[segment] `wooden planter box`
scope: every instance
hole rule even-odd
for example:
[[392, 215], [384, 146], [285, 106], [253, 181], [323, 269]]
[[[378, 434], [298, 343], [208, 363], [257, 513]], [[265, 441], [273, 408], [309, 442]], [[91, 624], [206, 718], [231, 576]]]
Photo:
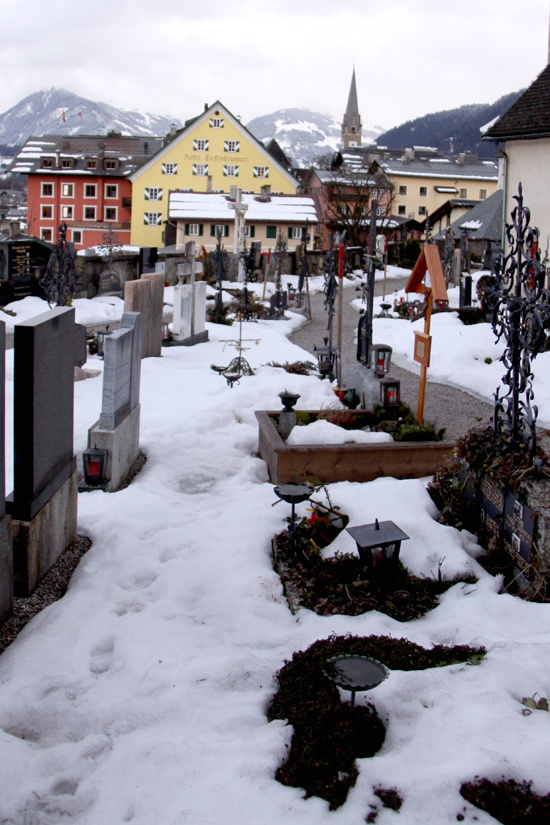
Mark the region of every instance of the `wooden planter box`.
[[[273, 483], [302, 482], [308, 479], [315, 479], [325, 483], [344, 481], [366, 482], [385, 475], [399, 479], [417, 478], [433, 475], [435, 471], [452, 457], [455, 443], [450, 441], [436, 442], [402, 442], [371, 444], [327, 445], [288, 445], [282, 440], [272, 419], [280, 412], [266, 411], [255, 411], [259, 426], [259, 454], [268, 465], [270, 478]], [[317, 415], [319, 411], [305, 411]], [[364, 414], [362, 409], [357, 415]]]

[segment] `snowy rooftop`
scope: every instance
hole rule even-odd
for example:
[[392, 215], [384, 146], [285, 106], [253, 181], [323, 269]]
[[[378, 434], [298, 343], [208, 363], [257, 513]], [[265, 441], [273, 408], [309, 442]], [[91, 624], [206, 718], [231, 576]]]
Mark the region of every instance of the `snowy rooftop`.
[[[314, 198], [308, 196], [269, 196], [268, 200], [262, 201], [258, 195], [248, 194], [242, 194], [242, 203], [247, 206], [246, 217], [247, 222], [257, 221], [304, 222], [316, 223], [320, 220], [317, 214]], [[169, 217], [173, 219], [182, 219], [189, 220], [198, 219], [226, 221], [233, 219], [235, 213], [232, 206], [235, 202], [230, 200], [229, 195], [218, 193], [199, 193], [174, 191], [170, 193], [169, 208]]]

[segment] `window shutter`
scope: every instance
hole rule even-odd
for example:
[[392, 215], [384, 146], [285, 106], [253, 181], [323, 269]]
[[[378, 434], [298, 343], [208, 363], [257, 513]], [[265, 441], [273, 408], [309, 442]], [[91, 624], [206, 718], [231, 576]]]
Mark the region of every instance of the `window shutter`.
[[145, 187], [144, 192], [144, 196], [145, 200], [149, 200], [150, 199], [149, 188], [147, 187]]
[[144, 213], [144, 225], [149, 225], [148, 213]]
[[157, 200], [162, 200], [163, 190], [159, 188], [157, 196]]
[[167, 164], [163, 163], [161, 165], [161, 172], [162, 174], [166, 174], [166, 165]]
[[162, 225], [162, 214], [160, 213], [159, 212], [156, 221], [156, 225], [158, 226]]
[[199, 236], [202, 236], [203, 234], [203, 223], [199, 224]]
[[276, 238], [276, 226], [272, 226], [268, 225], [266, 228], [266, 238], [270, 238], [272, 239]]
[[224, 225], [224, 237], [228, 237], [229, 235], [229, 225]]
[[251, 225], [250, 224], [249, 230], [250, 228], [250, 232], [249, 236], [250, 238], [254, 238], [255, 236], [255, 226]]
[[288, 229], [288, 238], [291, 239], [292, 239], [292, 227], [289, 226]]
[[194, 163], [192, 166], [192, 175], [196, 175], [197, 173], [197, 167]]
[[189, 223], [186, 223], [185, 226], [184, 233], [187, 237], [189, 234]]
[[210, 235], [211, 237], [215, 237], [215, 224], [211, 224], [210, 227]]
[[258, 172], [257, 167], [253, 167], [253, 177], [258, 177]]

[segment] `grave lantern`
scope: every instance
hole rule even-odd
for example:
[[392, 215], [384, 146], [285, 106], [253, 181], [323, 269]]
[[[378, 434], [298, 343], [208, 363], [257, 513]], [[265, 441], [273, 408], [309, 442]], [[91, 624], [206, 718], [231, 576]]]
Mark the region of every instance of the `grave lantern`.
[[106, 475], [106, 468], [108, 451], [105, 449], [99, 449], [94, 447], [85, 449], [82, 455], [85, 480], [86, 485], [91, 488], [103, 488], [107, 482]]
[[97, 355], [102, 358], [104, 358], [104, 340], [107, 335], [109, 335], [109, 329], [108, 324], [104, 330], [98, 331], [96, 335], [97, 339]]
[[380, 383], [380, 401], [383, 407], [398, 406], [400, 403], [400, 381], [387, 376]]
[[378, 345], [374, 344], [371, 348], [371, 360], [370, 365], [376, 377], [382, 378], [390, 371], [392, 348], [386, 345]]
[[287, 283], [288, 297], [289, 300], [294, 300], [295, 296], [295, 289], [291, 283]]
[[362, 565], [373, 569], [380, 574], [381, 578], [385, 578], [390, 574], [396, 574], [399, 557], [401, 541], [410, 537], [391, 521], [379, 522], [377, 518], [373, 523], [345, 529], [355, 540]]
[[332, 354], [331, 349], [327, 344], [328, 339], [324, 339], [325, 343], [323, 346], [314, 345], [314, 349], [318, 359], [318, 365], [319, 371], [322, 377], [330, 376], [332, 369]]

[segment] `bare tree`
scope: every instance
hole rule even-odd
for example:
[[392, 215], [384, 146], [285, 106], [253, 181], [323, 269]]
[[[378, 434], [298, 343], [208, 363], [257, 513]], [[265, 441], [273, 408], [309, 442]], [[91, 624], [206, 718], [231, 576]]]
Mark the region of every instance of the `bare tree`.
[[364, 245], [369, 229], [372, 200], [377, 199], [377, 215], [383, 226], [383, 220], [390, 216], [394, 199], [394, 186], [376, 163], [369, 167], [347, 168], [331, 173], [330, 179], [323, 175], [323, 194], [324, 222], [328, 229], [334, 232], [345, 232], [348, 245]]

